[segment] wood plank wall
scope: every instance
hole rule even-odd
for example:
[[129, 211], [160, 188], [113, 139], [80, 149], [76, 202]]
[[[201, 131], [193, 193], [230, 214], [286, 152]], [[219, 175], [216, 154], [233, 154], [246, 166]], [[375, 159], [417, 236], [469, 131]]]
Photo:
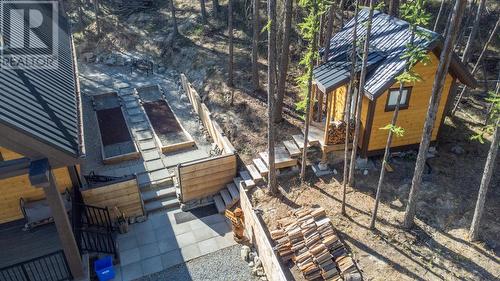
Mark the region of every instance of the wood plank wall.
[[[439, 61], [432, 51], [429, 54], [431, 61], [427, 66], [420, 63], [414, 66], [414, 71], [421, 76], [423, 80], [414, 84], [406, 85], [412, 87], [408, 108], [400, 110], [398, 118], [397, 125], [405, 128], [405, 133], [403, 137], [394, 137], [392, 147], [407, 145], [418, 144], [421, 140], [421, 136], [426, 116], [434, 79]], [[383, 149], [386, 143], [388, 132], [387, 130], [380, 130], [380, 128], [385, 126], [391, 122], [393, 111], [384, 112], [388, 96], [388, 91], [387, 91], [376, 100], [375, 113], [369, 143], [368, 151]], [[443, 93], [439, 104], [437, 116], [432, 134], [432, 140], [436, 140], [446, 101], [448, 96], [453, 77], [448, 73], [443, 89]], [[399, 84], [395, 83], [391, 88], [399, 88]]]
[[181, 193], [181, 201], [186, 202], [190, 200], [203, 198], [215, 194], [225, 187], [225, 185], [231, 182], [236, 175], [237, 169], [236, 154], [229, 154], [216, 157], [203, 159], [202, 160], [181, 164], [177, 167], [177, 177], [180, 183]]
[[[23, 217], [19, 204], [19, 199], [23, 198], [29, 201], [44, 199], [45, 195], [43, 189], [31, 186], [28, 175], [27, 174], [0, 180], [0, 223], [4, 223], [20, 219], [24, 218]], [[53, 170], [55, 178], [61, 193], [68, 189], [72, 189], [72, 184], [67, 167], [62, 167]], [[0, 147], [0, 150], [5, 161], [24, 157], [21, 155], [1, 147]]]
[[135, 178], [94, 188], [83, 190], [81, 191], [83, 199], [86, 204], [101, 207], [108, 207], [113, 221], [116, 219], [116, 215], [113, 209], [116, 205], [121, 212], [125, 213], [126, 217], [136, 217], [144, 215], [143, 205], [139, 190], [138, 184], [136, 178]]

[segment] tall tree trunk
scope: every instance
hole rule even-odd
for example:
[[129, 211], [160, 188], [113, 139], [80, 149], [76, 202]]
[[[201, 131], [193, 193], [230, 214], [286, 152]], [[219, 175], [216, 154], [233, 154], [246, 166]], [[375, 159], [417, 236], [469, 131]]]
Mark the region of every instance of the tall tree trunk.
[[234, 52], [233, 45], [233, 0], [228, 0], [228, 26], [229, 46], [229, 71], [228, 84], [231, 88], [232, 87], [234, 86], [233, 75], [233, 63], [234, 57], [233, 50]]
[[291, 27], [293, 12], [293, 0], [285, 0], [285, 15], [283, 31], [283, 35], [282, 50], [280, 58], [279, 76], [278, 83], [276, 99], [274, 111], [274, 122], [280, 122], [282, 119], [283, 102], [285, 94], [285, 90], [289, 59], [289, 51], [291, 31]]
[[496, 158], [498, 151], [500, 136], [500, 117], [496, 121], [493, 137], [488, 154], [481, 182], [477, 201], [472, 222], [469, 233], [469, 239], [473, 241], [477, 240], [479, 231], [480, 222], [484, 208], [488, 187], [494, 170]]
[[326, 36], [324, 51], [322, 60], [323, 62], [324, 63], [328, 61], [329, 54], [330, 48], [330, 42], [332, 35], [333, 29], [333, 25], [335, 14], [335, 5], [333, 2], [329, 9]]
[[206, 24], [208, 22], [207, 18], [207, 14], [206, 9], [205, 0], [199, 0], [200, 2], [200, 7], [202, 18], [203, 23]]
[[215, 18], [217, 18], [219, 13], [220, 8], [219, 4], [219, 0], [213, 0], [212, 2], [213, 7], [213, 11], [212, 11], [214, 19]]
[[174, 37], [178, 35], [179, 34], [176, 17], [175, 13], [175, 9], [174, 0], [169, 0], [169, 4], [171, 12], [172, 21], [172, 25], [173, 29]]
[[269, 191], [273, 194], [277, 194], [278, 190], [276, 181], [275, 156], [275, 150], [274, 146], [275, 140], [275, 131], [273, 119], [275, 83], [276, 48], [276, 0], [268, 0], [267, 4], [268, 14], [268, 21], [270, 22], [270, 26], [268, 32], [268, 83], [268, 156], [269, 168], [268, 185]]
[[76, 3], [78, 11], [79, 22], [79, 26], [84, 34], [85, 32], [85, 25], [83, 15], [83, 6], [84, 4], [82, 0], [79, 0], [78, 3]]
[[367, 61], [369, 53], [370, 36], [372, 24], [373, 11], [374, 9], [373, 4], [373, 0], [370, 0], [370, 9], [368, 17], [368, 21], [366, 31], [366, 35], [364, 45], [362, 62], [362, 66], [359, 83], [357, 96], [355, 122], [356, 122], [352, 148], [351, 155], [348, 184], [352, 186], [354, 182], [354, 178], [358, 145], [359, 141], [360, 134], [361, 120], [362, 100], [364, 96], [364, 88], [366, 79], [367, 69]]
[[98, 0], [94, 0], [94, 7], [96, 22], [96, 28], [97, 36], [100, 37], [101, 37], [101, 27], [99, 13], [100, 9], [99, 6], [99, 2]]
[[347, 0], [340, 0], [339, 6], [339, 10], [340, 18], [339, 17], [340, 25], [339, 24], [341, 30], [344, 26], [344, 11], [345, 1]]
[[437, 17], [436, 18], [435, 23], [433, 29], [434, 32], [436, 32], [438, 26], [442, 15], [443, 13], [444, 7], [446, 2], [445, 0], [441, 0], [441, 2]]
[[[478, 69], [478, 67], [489, 45], [497, 33], [500, 22], [500, 18], [499, 18], [496, 23], [487, 41], [483, 47], [483, 48], [475, 64], [471, 73], [473, 75], [475, 75]], [[467, 86], [464, 85], [464, 86], [458, 97], [456, 102], [451, 112], [451, 115], [454, 115], [460, 103], [463, 96], [467, 89]]]
[[421, 184], [423, 172], [425, 166], [426, 158], [431, 139], [433, 127], [436, 119], [437, 111], [442, 94], [443, 87], [449, 67], [453, 50], [454, 43], [457, 34], [456, 30], [460, 27], [460, 23], [463, 16], [466, 4], [466, 0], [456, 0], [455, 6], [452, 15], [444, 45], [440, 56], [438, 68], [435, 77], [423, 130], [415, 167], [413, 178], [403, 224], [405, 228], [409, 228], [413, 225], [416, 209], [416, 204]]
[[254, 89], [254, 90], [258, 90], [260, 88], [259, 83], [258, 60], [258, 50], [259, 32], [260, 34], [259, 27], [259, 8], [260, 0], [253, 0], [253, 27], [252, 50], [252, 81]]
[[468, 62], [473, 43], [475, 42], [475, 38], [477, 34], [479, 27], [479, 22], [484, 9], [486, 0], [480, 0], [475, 17], [471, 31], [471, 32], [467, 41], [462, 57], [462, 62], [466, 64]]
[[399, 17], [399, 0], [390, 0], [389, 3], [389, 15], [396, 17]]
[[[313, 74], [314, 60], [311, 56], [309, 63], [308, 70], [309, 72], [307, 93], [306, 102], [306, 110], [304, 136], [304, 144], [302, 152], [301, 166], [301, 170], [300, 177], [303, 182], [305, 180], [306, 172], [308, 140], [311, 112], [311, 104], [312, 90], [313, 84], [312, 86]], [[318, 32], [314, 32], [313, 39], [309, 44], [312, 44], [311, 49], [313, 52], [317, 52], [317, 40]], [[317, 2], [314, 3], [313, 14], [316, 17], [317, 17]], [[316, 18], [315, 20], [316, 22], [314, 28], [318, 28], [317, 21], [319, 20]]]
[[347, 188], [348, 176], [349, 143], [350, 137], [349, 135], [350, 129], [351, 102], [354, 90], [356, 78], [355, 77], [356, 73], [357, 57], [357, 40], [358, 12], [358, 0], [356, 0], [355, 5], [354, 23], [353, 32], [351, 59], [351, 64], [350, 77], [351, 77], [346, 95], [347, 95], [346, 99], [345, 114], [344, 118], [346, 123], [346, 129], [344, 151], [343, 183], [343, 196], [342, 203], [343, 201], [341, 212], [345, 214], [346, 188]]

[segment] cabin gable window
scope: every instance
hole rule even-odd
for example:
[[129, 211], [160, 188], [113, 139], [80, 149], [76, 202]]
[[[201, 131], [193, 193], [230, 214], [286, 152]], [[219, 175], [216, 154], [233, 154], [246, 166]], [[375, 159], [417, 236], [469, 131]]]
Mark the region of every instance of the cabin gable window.
[[[397, 100], [399, 92], [399, 88], [390, 88], [388, 92], [386, 104], [385, 109], [386, 113], [388, 111], [394, 111], [396, 107]], [[409, 106], [409, 102], [411, 94], [411, 87], [403, 87], [402, 92], [399, 109], [407, 109]]]

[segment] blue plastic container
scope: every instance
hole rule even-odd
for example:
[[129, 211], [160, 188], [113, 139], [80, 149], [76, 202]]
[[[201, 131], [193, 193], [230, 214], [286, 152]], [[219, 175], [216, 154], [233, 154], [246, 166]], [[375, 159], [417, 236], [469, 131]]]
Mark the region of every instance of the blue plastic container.
[[112, 261], [112, 256], [106, 256], [105, 258], [99, 259], [94, 262], [94, 269], [99, 280], [100, 281], [106, 281], [111, 280], [115, 278], [115, 272]]

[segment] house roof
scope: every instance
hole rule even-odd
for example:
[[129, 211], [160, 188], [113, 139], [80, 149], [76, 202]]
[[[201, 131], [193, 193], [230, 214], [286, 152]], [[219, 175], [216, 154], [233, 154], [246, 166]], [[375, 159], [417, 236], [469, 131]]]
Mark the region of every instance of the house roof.
[[[372, 100], [381, 95], [385, 90], [396, 82], [395, 78], [404, 71], [405, 64], [405, 60], [401, 59], [407, 44], [410, 42], [411, 34], [408, 22], [402, 20], [375, 10], [373, 17], [372, 28], [370, 36], [370, 48], [375, 51], [380, 52], [384, 58], [378, 61], [367, 74], [365, 88], [365, 95]], [[330, 43], [329, 59], [325, 64], [336, 57], [349, 52], [352, 48], [352, 36], [355, 20], [351, 19], [342, 30], [332, 36]], [[463, 83], [474, 88], [477, 82], [467, 69], [465, 65], [461, 63], [457, 56], [454, 53], [450, 67], [450, 72]], [[430, 51], [435, 51], [439, 54], [443, 39], [439, 34], [423, 28], [417, 27], [422, 31], [426, 32], [429, 36], [426, 38], [416, 36], [414, 43]], [[366, 37], [366, 26], [365, 22], [368, 18], [369, 10], [366, 8], [360, 11], [358, 20], [357, 33], [358, 38]], [[331, 69], [330, 73], [337, 71], [343, 72], [343, 69]], [[315, 81], [320, 78], [315, 76]], [[322, 66], [318, 66], [317, 69], [322, 68]]]
[[[22, 69], [0, 68], [0, 125], [22, 135], [53, 148], [73, 158], [77, 158], [83, 155], [83, 147], [81, 121], [80, 98], [76, 75], [76, 67], [69, 23], [63, 15], [63, 10], [59, 9], [58, 16], [54, 19], [50, 10], [40, 6], [43, 19], [58, 23], [55, 28], [58, 40], [54, 46], [57, 50], [58, 64], [55, 69]], [[35, 32], [42, 42], [51, 37], [52, 30], [41, 28]], [[4, 49], [13, 52], [13, 48], [9, 49], [9, 38], [4, 37]], [[11, 39], [16, 32], [23, 32], [22, 27], [11, 30]], [[35, 4], [31, 4], [30, 8], [39, 7]], [[25, 21], [25, 26], [29, 24]], [[44, 151], [39, 151], [42, 155]]]

